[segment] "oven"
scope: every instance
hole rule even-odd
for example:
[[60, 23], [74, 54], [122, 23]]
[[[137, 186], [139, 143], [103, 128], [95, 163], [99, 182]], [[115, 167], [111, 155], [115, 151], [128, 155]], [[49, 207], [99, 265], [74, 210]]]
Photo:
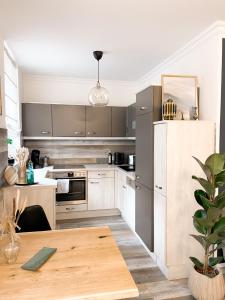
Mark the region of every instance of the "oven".
[[87, 172], [83, 170], [82, 171], [78, 170], [70, 172], [56, 172], [54, 173], [54, 177], [57, 181], [62, 180], [64, 181], [64, 179], [68, 180], [68, 188], [67, 192], [61, 192], [59, 193], [57, 189], [56, 192], [56, 212], [62, 212], [80, 211], [87, 210]]

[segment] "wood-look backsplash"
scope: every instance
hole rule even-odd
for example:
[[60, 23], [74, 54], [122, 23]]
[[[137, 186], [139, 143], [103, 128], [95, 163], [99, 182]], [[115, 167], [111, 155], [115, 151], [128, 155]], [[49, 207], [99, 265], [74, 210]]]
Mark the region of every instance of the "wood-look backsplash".
[[38, 149], [41, 153], [40, 155], [41, 157], [45, 156], [49, 157], [49, 164], [64, 164], [105, 163], [107, 162], [107, 156], [110, 151], [112, 153], [117, 152], [124, 152], [126, 157], [129, 154], [135, 154], [135, 142], [132, 140], [121, 141], [111, 140], [96, 140], [88, 141], [82, 140], [78, 141], [74, 140], [26, 140], [24, 142], [24, 146], [29, 148], [30, 152], [34, 149]]

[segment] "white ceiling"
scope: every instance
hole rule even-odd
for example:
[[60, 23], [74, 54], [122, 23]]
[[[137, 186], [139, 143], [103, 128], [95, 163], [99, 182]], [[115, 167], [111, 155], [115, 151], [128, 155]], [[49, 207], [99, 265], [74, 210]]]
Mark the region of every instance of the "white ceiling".
[[36, 74], [50, 74], [83, 78], [96, 78], [97, 65], [92, 56], [92, 50], [101, 50], [105, 51], [101, 66], [101, 77], [105, 79], [118, 80], [134, 80], [138, 79], [171, 54], [182, 46], [192, 38], [218, 19], [225, 20], [225, 0], [0, 0], [0, 33], [5, 39], [12, 50], [20, 66], [24, 72]]

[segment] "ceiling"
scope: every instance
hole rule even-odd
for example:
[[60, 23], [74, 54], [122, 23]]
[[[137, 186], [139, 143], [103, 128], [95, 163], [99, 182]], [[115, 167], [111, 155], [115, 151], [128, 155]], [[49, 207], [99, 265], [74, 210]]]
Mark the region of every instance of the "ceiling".
[[0, 34], [6, 40], [23, 72], [35, 74], [70, 76], [81, 78], [96, 78], [97, 65], [92, 55], [92, 50], [101, 50], [105, 51], [100, 67], [100, 78], [112, 80], [136, 80], [147, 73], [155, 66], [178, 49], [203, 30], [217, 20], [225, 20], [225, 0], [18, 0], [0, 0]]

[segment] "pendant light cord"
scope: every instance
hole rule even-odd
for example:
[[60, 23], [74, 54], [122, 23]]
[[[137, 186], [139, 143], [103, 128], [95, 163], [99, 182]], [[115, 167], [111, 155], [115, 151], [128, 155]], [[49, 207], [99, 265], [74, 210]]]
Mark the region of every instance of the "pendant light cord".
[[100, 84], [99, 79], [99, 59], [98, 61], [98, 79], [97, 83]]

